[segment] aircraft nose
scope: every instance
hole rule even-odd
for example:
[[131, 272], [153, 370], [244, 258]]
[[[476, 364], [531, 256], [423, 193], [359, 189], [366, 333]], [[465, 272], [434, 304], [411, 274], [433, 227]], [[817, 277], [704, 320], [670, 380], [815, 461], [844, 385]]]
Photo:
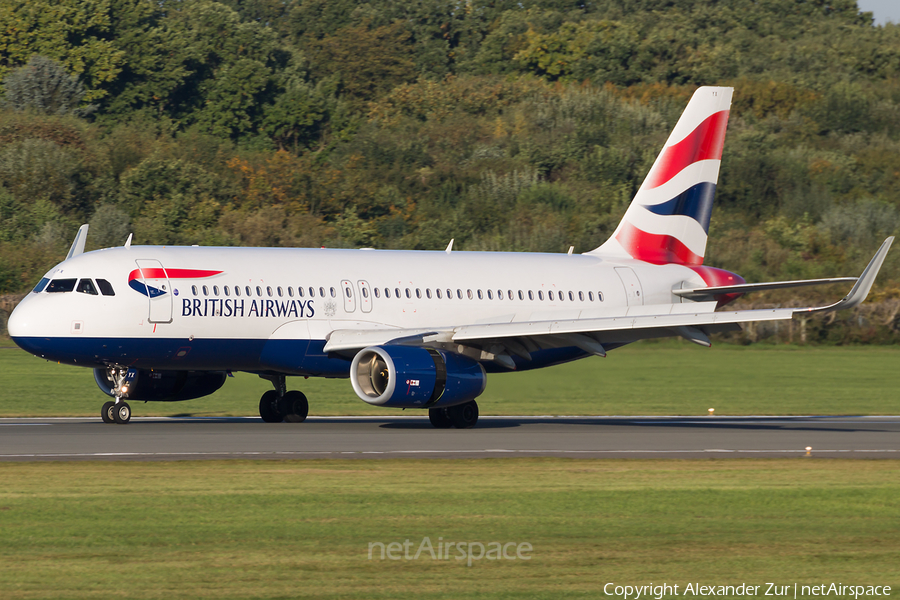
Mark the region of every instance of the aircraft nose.
[[27, 296], [15, 308], [9, 318], [7, 326], [9, 336], [18, 344], [17, 338], [27, 337], [32, 334], [35, 326], [34, 315], [34, 311], [30, 309]]

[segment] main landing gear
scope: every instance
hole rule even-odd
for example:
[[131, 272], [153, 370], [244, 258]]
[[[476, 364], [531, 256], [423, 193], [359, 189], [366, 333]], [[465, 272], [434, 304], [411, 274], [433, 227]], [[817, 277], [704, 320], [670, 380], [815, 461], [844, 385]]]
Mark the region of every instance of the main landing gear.
[[431, 423], [435, 428], [444, 429], [452, 427], [459, 429], [463, 429], [472, 428], [477, 422], [479, 414], [478, 405], [474, 399], [466, 403], [445, 408], [441, 408], [429, 409], [429, 419]]
[[285, 422], [298, 423], [305, 421], [308, 415], [308, 402], [306, 396], [300, 391], [287, 391], [284, 375], [270, 376], [260, 376], [271, 381], [276, 389], [265, 392], [260, 399], [259, 408], [260, 417], [266, 422], [271, 423]]
[[115, 397], [115, 401], [109, 401], [103, 404], [101, 411], [101, 417], [104, 423], [109, 423], [126, 424], [130, 421], [131, 415], [131, 408], [124, 399], [128, 390], [128, 386], [126, 380], [126, 376], [128, 369], [120, 367], [108, 367], [107, 374], [109, 380], [115, 384], [112, 390]]

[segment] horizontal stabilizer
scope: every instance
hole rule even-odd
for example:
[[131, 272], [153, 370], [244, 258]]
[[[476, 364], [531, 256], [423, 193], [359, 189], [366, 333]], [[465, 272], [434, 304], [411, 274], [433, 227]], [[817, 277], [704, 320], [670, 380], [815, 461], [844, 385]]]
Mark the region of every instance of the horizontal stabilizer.
[[693, 300], [708, 300], [718, 295], [739, 293], [743, 294], [760, 291], [784, 289], [837, 283], [856, 282], [858, 277], [842, 277], [838, 278], [800, 280], [744, 284], [687, 289], [673, 290], [674, 295]]

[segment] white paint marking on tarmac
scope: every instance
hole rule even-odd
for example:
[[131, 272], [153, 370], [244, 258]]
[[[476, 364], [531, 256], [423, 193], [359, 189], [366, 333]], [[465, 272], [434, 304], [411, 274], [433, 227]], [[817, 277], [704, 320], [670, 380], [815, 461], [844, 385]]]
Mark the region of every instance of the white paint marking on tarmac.
[[[411, 455], [493, 454], [499, 452], [513, 454], [569, 455], [574, 454], [584, 455], [589, 454], [609, 455], [622, 454], [658, 454], [662, 455], [681, 454], [713, 454], [718, 453], [741, 454], [806, 454], [806, 449], [742, 449], [730, 450], [714, 449], [692, 450], [539, 450], [485, 449], [483, 450], [399, 450], [377, 451], [292, 451], [214, 452], [122, 452], [90, 453], [66, 453], [0, 454], [0, 459], [23, 458], [87, 458], [160, 457], [202, 457], [221, 456], [225, 457], [262, 456], [288, 456], [369, 455], [373, 454], [382, 455], [396, 454]], [[822, 449], [813, 451], [812, 454], [860, 453], [874, 454], [879, 453], [899, 453], [899, 449]]]

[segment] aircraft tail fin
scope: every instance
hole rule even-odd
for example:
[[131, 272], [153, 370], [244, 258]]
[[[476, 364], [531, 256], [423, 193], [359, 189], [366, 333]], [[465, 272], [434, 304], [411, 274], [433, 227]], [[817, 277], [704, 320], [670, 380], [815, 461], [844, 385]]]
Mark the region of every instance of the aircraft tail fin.
[[633, 258], [657, 264], [673, 263], [691, 265], [702, 265], [707, 241], [710, 218], [721, 159], [733, 90], [728, 87], [701, 87], [695, 92], [613, 235], [608, 241], [590, 253], [626, 258]]

